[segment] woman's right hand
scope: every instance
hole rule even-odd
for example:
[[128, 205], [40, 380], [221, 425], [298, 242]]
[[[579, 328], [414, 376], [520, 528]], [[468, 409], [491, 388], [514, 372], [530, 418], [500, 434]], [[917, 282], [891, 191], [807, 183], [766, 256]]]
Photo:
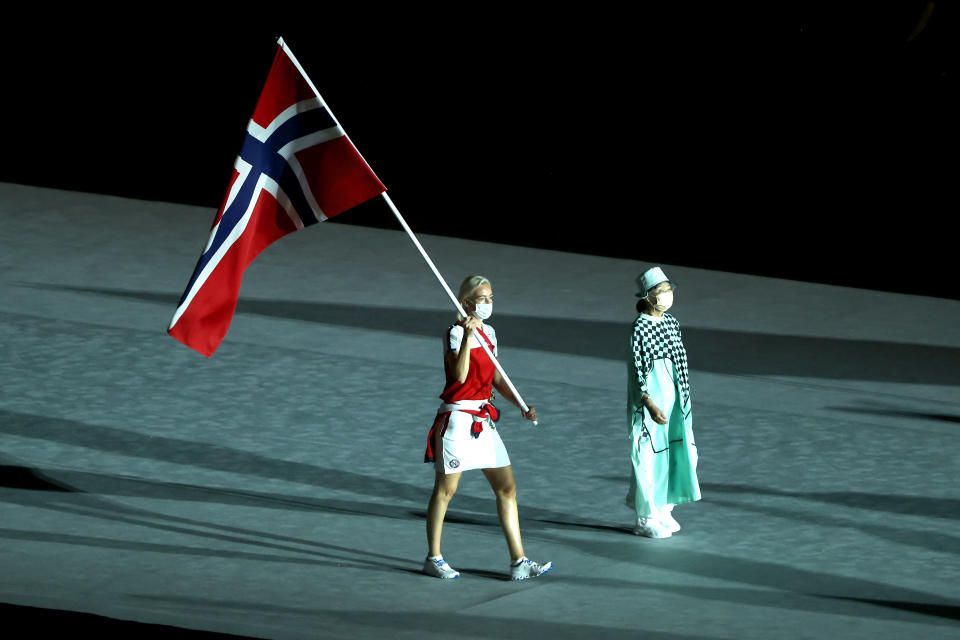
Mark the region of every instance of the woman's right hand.
[[481, 320], [471, 316], [466, 318], [463, 322], [465, 337], [473, 335], [473, 330], [482, 328], [483, 324]]

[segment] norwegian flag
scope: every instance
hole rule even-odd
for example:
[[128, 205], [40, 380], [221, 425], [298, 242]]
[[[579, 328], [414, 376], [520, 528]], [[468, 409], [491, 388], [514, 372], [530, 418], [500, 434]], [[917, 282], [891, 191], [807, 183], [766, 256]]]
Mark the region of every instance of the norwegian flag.
[[286, 234], [330, 218], [380, 194], [386, 190], [352, 144], [282, 38], [246, 134], [225, 199], [214, 220], [209, 239], [167, 330], [171, 336], [206, 356], [211, 356], [224, 338], [234, 314], [244, 271], [262, 250]]

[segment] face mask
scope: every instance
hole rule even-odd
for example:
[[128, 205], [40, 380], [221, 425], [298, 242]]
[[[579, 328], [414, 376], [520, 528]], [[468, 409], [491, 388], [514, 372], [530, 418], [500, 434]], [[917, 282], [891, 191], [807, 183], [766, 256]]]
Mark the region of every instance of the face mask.
[[471, 315], [481, 320], [485, 320], [489, 318], [492, 314], [493, 303], [481, 303], [475, 305], [475, 309]]
[[673, 301], [673, 291], [667, 291], [656, 295], [652, 304], [655, 309], [660, 312], [664, 312], [671, 308]]

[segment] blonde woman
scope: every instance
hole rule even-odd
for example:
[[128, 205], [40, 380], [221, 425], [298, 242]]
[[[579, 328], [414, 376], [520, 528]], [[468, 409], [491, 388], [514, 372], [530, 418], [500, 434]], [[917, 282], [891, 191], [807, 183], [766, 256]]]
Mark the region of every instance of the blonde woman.
[[[458, 296], [467, 317], [459, 317], [457, 323], [448, 328], [444, 340], [444, 361], [446, 384], [441, 396], [442, 403], [429, 434], [425, 461], [435, 464], [435, 482], [427, 513], [427, 530], [428, 554], [422, 571], [428, 575], [446, 579], [457, 578], [460, 574], [443, 559], [440, 546], [443, 522], [447, 508], [457, 489], [462, 472], [474, 469], [482, 470], [496, 496], [498, 514], [510, 554], [511, 580], [521, 580], [541, 575], [552, 569], [552, 563], [539, 564], [528, 559], [524, 553], [519, 526], [515, 482], [509, 457], [495, 425], [499, 412], [491, 403], [494, 387], [506, 399], [516, 406], [520, 404], [477, 340], [483, 340], [494, 355], [498, 355], [496, 333], [491, 325], [484, 323], [492, 315], [493, 299], [492, 285], [486, 277], [475, 275], [463, 280]], [[536, 409], [530, 407], [523, 417], [531, 421], [537, 421]]]

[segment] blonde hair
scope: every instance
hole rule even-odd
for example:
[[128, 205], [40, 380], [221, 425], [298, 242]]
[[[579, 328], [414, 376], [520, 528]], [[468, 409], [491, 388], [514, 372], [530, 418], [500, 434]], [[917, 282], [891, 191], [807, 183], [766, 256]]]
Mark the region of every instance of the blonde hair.
[[[461, 302], [471, 294], [479, 287], [483, 285], [492, 285], [487, 277], [480, 275], [470, 275], [462, 283], [459, 290], [458, 299]], [[463, 321], [463, 317], [458, 312], [458, 319]]]

